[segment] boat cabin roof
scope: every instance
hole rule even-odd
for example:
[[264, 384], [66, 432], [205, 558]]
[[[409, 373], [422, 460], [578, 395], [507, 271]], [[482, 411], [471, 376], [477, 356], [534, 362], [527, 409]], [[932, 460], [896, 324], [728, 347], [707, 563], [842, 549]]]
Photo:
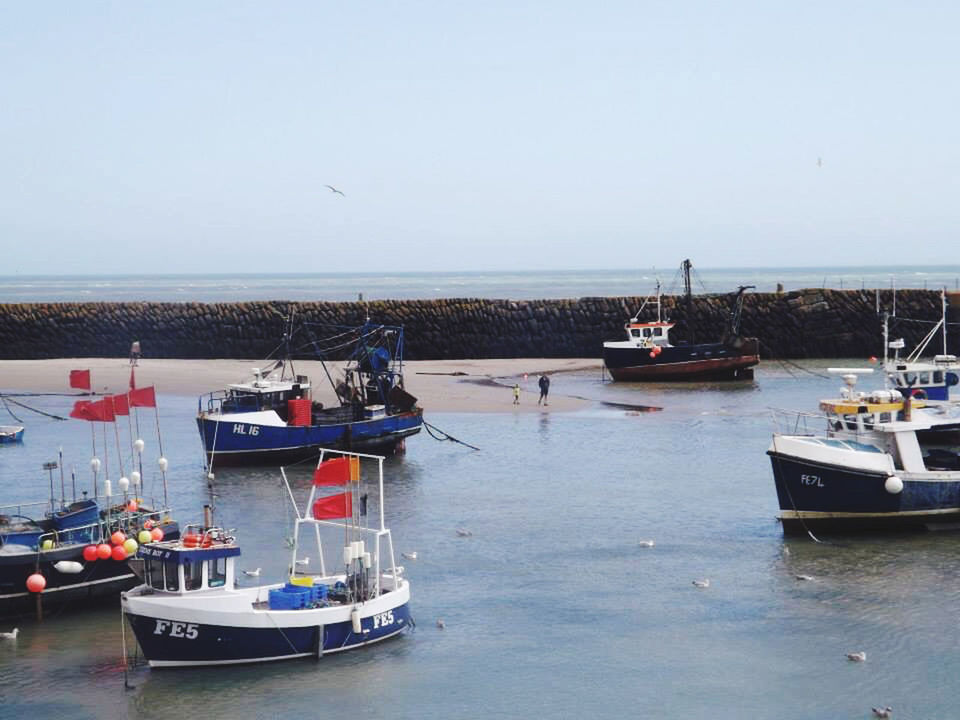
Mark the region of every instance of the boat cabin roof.
[[665, 322], [662, 321], [658, 322], [650, 322], [642, 323], [631, 320], [627, 325], [628, 329], [652, 328], [659, 327], [668, 329], [674, 327], [675, 323]]
[[178, 564], [195, 563], [225, 557], [235, 557], [241, 554], [240, 548], [232, 541], [228, 543], [216, 542], [207, 547], [198, 547], [188, 548], [183, 545], [182, 540], [151, 543], [139, 547], [139, 555], [144, 558], [154, 559], [166, 562], [174, 562]]

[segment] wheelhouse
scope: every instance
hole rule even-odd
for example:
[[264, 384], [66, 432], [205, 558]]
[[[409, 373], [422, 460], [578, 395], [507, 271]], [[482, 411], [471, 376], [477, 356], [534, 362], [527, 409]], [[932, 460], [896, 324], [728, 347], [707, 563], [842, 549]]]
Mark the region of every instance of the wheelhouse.
[[144, 561], [144, 584], [154, 591], [180, 594], [199, 591], [234, 587], [235, 571], [235, 559], [242, 553], [233, 538], [218, 528], [197, 529], [189, 527], [180, 540], [172, 542], [151, 543], [140, 548], [139, 555]]

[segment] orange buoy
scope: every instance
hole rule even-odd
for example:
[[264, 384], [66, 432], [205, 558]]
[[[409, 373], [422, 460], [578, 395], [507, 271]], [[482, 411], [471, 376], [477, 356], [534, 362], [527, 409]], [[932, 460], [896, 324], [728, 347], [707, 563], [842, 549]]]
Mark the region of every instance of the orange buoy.
[[164, 536], [163, 530], [159, 527], [153, 527], [150, 532], [153, 541], [159, 541], [163, 540]]
[[129, 512], [136, 512], [138, 507], [136, 500], [132, 499], [127, 503], [126, 507]]
[[112, 550], [111, 553], [113, 560], [120, 562], [125, 560], [127, 557], [127, 552], [123, 545], [115, 545]]
[[46, 585], [46, 579], [41, 573], [33, 573], [27, 579], [26, 586], [29, 591], [35, 593], [39, 593], [43, 591]]
[[99, 559], [107, 559], [111, 557], [111, 546], [105, 543], [102, 543], [97, 546], [97, 555]]
[[144, 529], [147, 530], [151, 530], [154, 526], [154, 521], [150, 519], [147, 519], [144, 523]]
[[126, 535], [122, 532], [118, 530], [114, 532], [111, 536], [111, 541], [113, 545], [122, 545], [126, 539]]
[[95, 562], [98, 558], [98, 553], [96, 545], [89, 545], [84, 548], [83, 553], [83, 557], [85, 561], [90, 562]]

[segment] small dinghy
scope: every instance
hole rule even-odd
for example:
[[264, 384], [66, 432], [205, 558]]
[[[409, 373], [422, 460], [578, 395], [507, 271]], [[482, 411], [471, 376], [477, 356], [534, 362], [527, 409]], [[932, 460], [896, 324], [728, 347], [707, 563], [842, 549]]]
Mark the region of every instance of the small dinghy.
[[24, 431], [24, 426], [0, 425], [0, 444], [10, 444], [22, 442]]
[[[323, 655], [360, 647], [396, 636], [413, 625], [409, 607], [410, 587], [395, 559], [391, 533], [384, 525], [383, 494], [383, 458], [365, 454], [325, 451], [321, 455], [304, 509], [296, 508], [289, 582], [255, 587], [237, 587], [237, 560], [242, 553], [232, 532], [214, 526], [207, 507], [203, 526], [189, 526], [179, 541], [153, 543], [139, 550], [145, 566], [144, 584], [122, 595], [122, 608], [151, 667], [253, 663]], [[366, 527], [367, 496], [372, 494], [361, 480], [361, 463], [365, 469], [376, 466], [379, 516], [376, 527]], [[301, 562], [300, 533], [306, 527], [307, 535], [316, 541], [316, 556], [307, 564]], [[345, 486], [336, 494], [322, 493], [325, 486]], [[294, 498], [284, 471], [284, 480], [292, 503]], [[324, 545], [322, 535], [334, 541]], [[316, 575], [303, 571], [316, 568]]]

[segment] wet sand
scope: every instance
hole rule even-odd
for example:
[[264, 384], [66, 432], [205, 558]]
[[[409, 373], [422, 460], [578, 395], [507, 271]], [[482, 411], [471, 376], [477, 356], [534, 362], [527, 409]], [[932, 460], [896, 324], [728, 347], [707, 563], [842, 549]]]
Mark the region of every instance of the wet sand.
[[[589, 406], [591, 401], [563, 395], [562, 373], [575, 370], [600, 372], [600, 359], [524, 359], [413, 361], [403, 363], [406, 390], [417, 397], [421, 406], [435, 412], [563, 412], [579, 410]], [[43, 360], [0, 360], [0, 391], [78, 392], [69, 388], [69, 371], [76, 369], [90, 369], [94, 390], [118, 393], [127, 390], [132, 369], [127, 359], [107, 358], [62, 358]], [[140, 359], [135, 371], [137, 387], [154, 385], [159, 393], [182, 395], [198, 395], [224, 388], [226, 384], [248, 380], [259, 361], [230, 359], [200, 360], [148, 359]], [[314, 361], [296, 361], [296, 373], [309, 376], [314, 387], [314, 398], [325, 403], [334, 403], [334, 396], [321, 363]], [[537, 378], [542, 372], [551, 376], [549, 407], [538, 406]], [[520, 379], [522, 389], [519, 405], [513, 405], [512, 384]], [[331, 375], [337, 380], [339, 367], [330, 366]], [[521, 381], [525, 373], [529, 379]]]

